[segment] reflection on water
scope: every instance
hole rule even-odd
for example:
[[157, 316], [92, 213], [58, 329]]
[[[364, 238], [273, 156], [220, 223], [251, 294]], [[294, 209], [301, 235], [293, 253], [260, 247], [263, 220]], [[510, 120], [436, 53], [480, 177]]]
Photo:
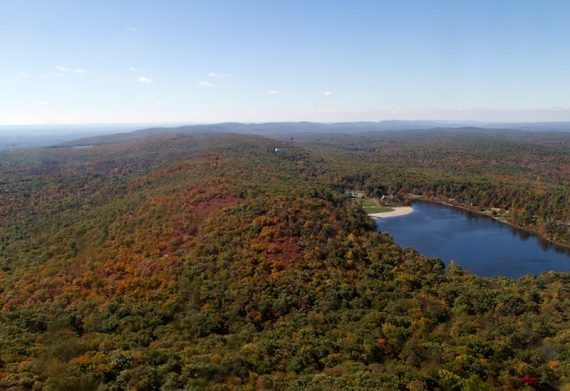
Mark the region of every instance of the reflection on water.
[[414, 212], [405, 216], [383, 219], [376, 219], [379, 231], [389, 232], [402, 247], [412, 246], [424, 255], [440, 257], [447, 264], [453, 259], [465, 269], [483, 276], [501, 276], [517, 277], [527, 274], [536, 274], [548, 271], [570, 271], [570, 251], [553, 245], [549, 242], [530, 233], [499, 222], [488, 217], [478, 215], [459, 209], [426, 202], [414, 202]]

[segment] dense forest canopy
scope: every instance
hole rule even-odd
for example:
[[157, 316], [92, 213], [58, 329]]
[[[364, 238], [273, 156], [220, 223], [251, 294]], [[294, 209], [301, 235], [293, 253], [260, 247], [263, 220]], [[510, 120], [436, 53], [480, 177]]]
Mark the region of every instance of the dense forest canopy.
[[481, 278], [396, 245], [389, 235], [377, 232], [374, 222], [345, 193], [347, 189], [360, 189], [370, 195], [422, 195], [484, 209], [494, 207], [501, 209], [513, 224], [531, 229], [560, 244], [570, 243], [570, 134], [496, 131], [467, 129], [297, 136], [276, 141], [268, 137], [219, 133], [214, 135], [167, 133], [145, 138], [98, 144], [87, 148], [60, 147], [13, 151], [0, 156], [0, 387], [7, 389], [90, 390], [263, 389], [408, 389], [413, 390], [556, 389], [570, 386], [570, 274], [553, 272], [518, 279]]
[[326, 156], [334, 157], [336, 165], [333, 171], [347, 186], [361, 188], [371, 195], [389, 194], [402, 196], [421, 195], [440, 201], [448, 201], [475, 211], [497, 209], [504, 221], [540, 234], [555, 243], [570, 246], [570, 134], [557, 132], [529, 132], [474, 129], [453, 130], [449, 129], [350, 135], [308, 136], [299, 141], [308, 148], [320, 151]]

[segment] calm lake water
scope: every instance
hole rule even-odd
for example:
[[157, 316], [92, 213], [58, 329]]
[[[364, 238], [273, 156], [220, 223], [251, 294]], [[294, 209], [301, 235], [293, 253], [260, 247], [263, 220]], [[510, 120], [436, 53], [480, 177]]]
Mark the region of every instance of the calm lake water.
[[403, 216], [376, 220], [378, 229], [391, 235], [400, 246], [414, 248], [424, 255], [441, 258], [447, 265], [453, 259], [465, 269], [481, 276], [507, 276], [515, 278], [527, 274], [536, 274], [549, 271], [570, 271], [570, 251], [552, 246], [547, 241], [484, 216], [478, 216], [459, 209], [426, 202], [413, 202], [413, 213]]

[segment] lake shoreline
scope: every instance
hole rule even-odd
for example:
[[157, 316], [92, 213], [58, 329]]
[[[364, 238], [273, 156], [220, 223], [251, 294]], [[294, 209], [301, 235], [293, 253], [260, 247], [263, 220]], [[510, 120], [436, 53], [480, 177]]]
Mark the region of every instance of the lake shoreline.
[[555, 241], [540, 233], [532, 229], [514, 224], [500, 217], [491, 215], [481, 211], [472, 209], [469, 207], [459, 203], [450, 203], [450, 202], [435, 198], [430, 198], [419, 195], [411, 195], [406, 198], [411, 201], [422, 201], [442, 205], [466, 211], [475, 215], [487, 217], [496, 221], [507, 225], [513, 228], [521, 230], [545, 240], [551, 244], [565, 249], [570, 251], [570, 244]]
[[390, 207], [392, 211], [376, 213], [369, 213], [368, 216], [375, 218], [388, 218], [404, 216], [409, 214], [413, 212], [413, 207], [409, 206], [393, 206], [395, 207]]
[[453, 259], [465, 270], [482, 277], [490, 277], [505, 276], [511, 278], [517, 278], [529, 274], [536, 275], [551, 271], [570, 273], [570, 251], [547, 241], [526, 231], [515, 228], [463, 209], [435, 202], [424, 202], [418, 200], [413, 205], [414, 213], [400, 218], [376, 220], [378, 231], [392, 236], [397, 244], [405, 248], [412, 247], [426, 257], [438, 257], [448, 266]]

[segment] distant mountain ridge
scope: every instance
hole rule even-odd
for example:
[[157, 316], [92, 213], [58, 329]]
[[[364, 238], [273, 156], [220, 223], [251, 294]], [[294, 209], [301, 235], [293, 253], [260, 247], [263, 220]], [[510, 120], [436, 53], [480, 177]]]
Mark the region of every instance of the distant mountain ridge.
[[57, 146], [96, 145], [134, 141], [166, 135], [181, 134], [224, 133], [251, 134], [267, 136], [282, 139], [293, 137], [323, 134], [343, 134], [410, 131], [447, 130], [476, 131], [497, 130], [539, 132], [570, 132], [570, 122], [522, 122], [502, 123], [471, 121], [429, 120], [386, 120], [377, 122], [367, 121], [325, 123], [304, 121], [300, 122], [272, 122], [260, 123], [228, 122], [208, 124], [157, 124], [150, 126], [143, 124], [60, 125], [0, 126], [0, 151], [27, 148]]
[[67, 144], [72, 145], [93, 145], [134, 141], [165, 135], [178, 134], [226, 133], [253, 134], [280, 137], [290, 137], [296, 135], [315, 133], [363, 133], [412, 130], [460, 129], [471, 130], [496, 130], [549, 131], [566, 132], [570, 131], [570, 122], [505, 123], [489, 123], [470, 121], [429, 121], [387, 120], [378, 122], [338, 122], [332, 123], [310, 122], [277, 122], [255, 123], [228, 122], [212, 124], [201, 124], [170, 127], [150, 127], [126, 133], [120, 133], [84, 138]]

